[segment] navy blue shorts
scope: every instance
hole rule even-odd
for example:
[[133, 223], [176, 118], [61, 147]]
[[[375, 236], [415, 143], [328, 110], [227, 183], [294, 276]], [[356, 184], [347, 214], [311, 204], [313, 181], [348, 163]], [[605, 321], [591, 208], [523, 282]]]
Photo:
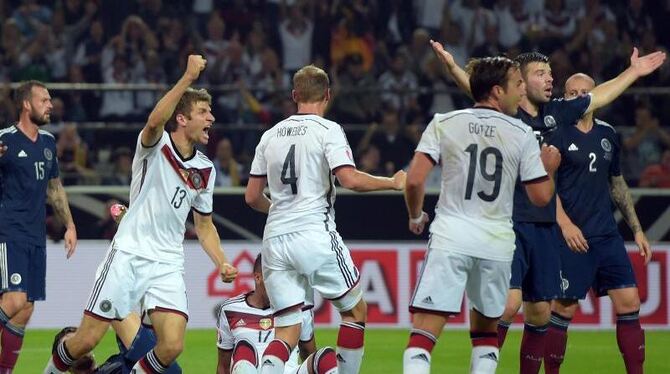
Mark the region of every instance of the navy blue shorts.
[[561, 294], [560, 261], [559, 248], [560, 236], [557, 224], [550, 223], [514, 222], [514, 229], [516, 240], [516, 246], [512, 266], [510, 289], [521, 289], [524, 301], [536, 302], [557, 299]]
[[37, 301], [45, 299], [46, 262], [46, 249], [45, 245], [37, 245], [24, 242], [14, 241], [8, 241], [6, 242], [0, 242], [0, 293], [8, 292], [12, 291], [25, 292], [29, 301]]
[[601, 237], [596, 237], [587, 239], [589, 246], [588, 252], [583, 254], [572, 252], [563, 240], [560, 253], [561, 254], [562, 272], [561, 270], [563, 298], [568, 299], [584, 299], [591, 287], [598, 297], [607, 295], [607, 290], [636, 287], [636, 282], [634, 272], [622, 238], [619, 233]]

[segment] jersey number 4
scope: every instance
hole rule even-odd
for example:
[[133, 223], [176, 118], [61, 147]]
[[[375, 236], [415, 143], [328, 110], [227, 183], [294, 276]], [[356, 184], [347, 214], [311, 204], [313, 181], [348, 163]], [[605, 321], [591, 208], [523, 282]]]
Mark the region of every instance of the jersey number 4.
[[295, 144], [292, 144], [286, 157], [284, 161], [282, 171], [280, 177], [282, 184], [289, 184], [291, 187], [292, 194], [297, 194], [297, 183], [298, 179], [296, 175], [295, 158]]
[[[474, 182], [477, 165], [479, 163], [479, 171], [482, 177], [486, 180], [494, 183], [492, 192], [489, 194], [483, 191], [478, 191], [477, 196], [481, 199], [488, 202], [494, 201], [498, 196], [500, 191], [502, 175], [502, 165], [503, 161], [502, 154], [496, 147], [486, 147], [478, 155], [478, 145], [473, 143], [468, 146], [465, 151], [470, 154], [470, 161], [465, 196], [465, 200], [470, 200], [472, 196]], [[493, 156], [495, 166], [492, 173], [487, 172], [487, 164], [489, 156]]]

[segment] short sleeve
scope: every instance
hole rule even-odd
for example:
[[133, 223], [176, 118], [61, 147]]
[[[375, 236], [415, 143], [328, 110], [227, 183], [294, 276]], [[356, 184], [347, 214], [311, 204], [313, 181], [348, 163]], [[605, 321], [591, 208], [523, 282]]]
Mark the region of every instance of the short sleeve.
[[435, 115], [424, 131], [415, 152], [420, 152], [428, 155], [433, 160], [435, 164], [438, 164], [440, 159], [440, 143], [438, 122], [437, 115]]
[[614, 134], [610, 138], [610, 142], [612, 145], [612, 157], [610, 165], [610, 176], [621, 176], [620, 155], [620, 146], [618, 138], [616, 133], [612, 133]]
[[234, 348], [235, 340], [234, 336], [231, 331], [227, 319], [225, 312], [222, 307], [220, 311], [217, 322], [217, 348], [224, 350], [231, 350]]
[[207, 181], [207, 185], [205, 189], [201, 190], [195, 198], [192, 204], [192, 209], [200, 214], [205, 215], [211, 214], [213, 210], [213, 194], [215, 185], [216, 173], [215, 168], [211, 167], [211, 168], [199, 171], [202, 173], [209, 173], [206, 179]]
[[355, 166], [355, 163], [353, 159], [352, 151], [345, 134], [341, 126], [337, 125], [329, 128], [325, 136], [324, 143], [324, 147], [325, 155], [331, 170], [334, 170], [339, 167], [344, 166]]
[[267, 162], [265, 157], [265, 153], [266, 143], [267, 136], [264, 134], [256, 148], [249, 175], [252, 176], [263, 177], [267, 175]]
[[302, 311], [302, 323], [300, 336], [300, 340], [304, 342], [309, 341], [314, 337], [314, 329], [313, 310], [311, 307], [310, 309]]
[[51, 146], [52, 158], [52, 163], [49, 175], [49, 179], [54, 179], [59, 177], [59, 165], [58, 160], [56, 156], [57, 152], [56, 146], [54, 141], [52, 148]]
[[520, 160], [519, 171], [520, 180], [524, 183], [532, 182], [547, 177], [547, 174], [542, 163], [540, 156], [540, 150], [534, 135], [531, 131], [527, 131], [524, 138]]
[[155, 144], [148, 146], [142, 145], [142, 132], [145, 130], [142, 130], [138, 136], [136, 144], [135, 155], [135, 160], [141, 160], [150, 156], [157, 152], [157, 150], [161, 148], [163, 144], [169, 143], [169, 136], [168, 132], [164, 131], [159, 140]]
[[573, 125], [583, 116], [590, 104], [592, 96], [589, 93], [588, 95], [580, 96], [568, 100], [564, 99], [560, 99], [556, 100], [557, 106], [555, 115], [560, 115], [562, 120], [558, 125]]

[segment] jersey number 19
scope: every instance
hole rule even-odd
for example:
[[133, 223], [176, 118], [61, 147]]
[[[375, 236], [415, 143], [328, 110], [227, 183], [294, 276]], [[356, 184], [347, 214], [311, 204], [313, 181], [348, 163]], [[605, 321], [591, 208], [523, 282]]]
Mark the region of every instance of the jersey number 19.
[[[494, 183], [492, 192], [489, 194], [483, 191], [478, 191], [477, 196], [481, 199], [488, 202], [494, 201], [498, 196], [500, 191], [502, 175], [502, 165], [503, 161], [502, 154], [496, 147], [486, 147], [478, 155], [478, 145], [474, 143], [468, 146], [465, 151], [470, 154], [470, 159], [465, 196], [465, 200], [470, 200], [472, 196], [474, 181], [478, 162], [479, 164], [479, 171], [482, 177], [486, 180]], [[486, 166], [489, 158], [492, 154], [495, 163], [495, 167], [493, 173], [489, 173]], [[476, 161], [479, 157], [479, 162]]]

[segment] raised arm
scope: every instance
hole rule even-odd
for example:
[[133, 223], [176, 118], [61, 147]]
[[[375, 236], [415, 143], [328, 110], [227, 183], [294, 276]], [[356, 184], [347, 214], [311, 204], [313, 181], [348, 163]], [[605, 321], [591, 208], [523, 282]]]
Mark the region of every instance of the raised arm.
[[161, 98], [152, 111], [142, 132], [142, 137], [141, 141], [144, 146], [151, 146], [157, 143], [162, 135], [165, 125], [172, 115], [179, 101], [186, 90], [192, 83], [196, 81], [200, 74], [205, 69], [206, 61], [201, 55], [190, 55], [188, 58], [187, 68], [183, 75], [173, 87]]
[[610, 191], [613, 200], [621, 212], [627, 224], [632, 231], [641, 256], [643, 256], [647, 265], [651, 258], [651, 248], [645, 235], [641, 227], [628, 186], [623, 176], [619, 175], [610, 177]]
[[221, 247], [220, 238], [212, 220], [211, 214], [203, 215], [194, 210], [193, 213], [196, 232], [199, 241], [204, 250], [213, 262], [219, 269], [222, 281], [226, 283], [230, 283], [237, 277], [238, 270], [229, 263], [226, 258]]
[[49, 180], [47, 190], [47, 196], [48, 200], [52, 206], [55, 213], [61, 223], [67, 228], [64, 236], [66, 255], [68, 259], [74, 254], [77, 243], [77, 234], [75, 224], [74, 224], [66, 193], [59, 178], [53, 178]]
[[666, 53], [658, 51], [639, 58], [638, 48], [634, 48], [633, 52], [630, 59], [630, 66], [616, 77], [595, 87], [591, 92], [591, 102], [585, 113], [590, 112], [607, 105], [619, 96], [631, 85], [638, 79], [651, 73], [662, 65], [666, 57]]
[[469, 80], [469, 76], [467, 72], [457, 65], [452, 55], [446, 51], [441, 43], [431, 40], [430, 43], [436, 55], [445, 66], [449, 74], [460, 89], [472, 98]]
[[384, 177], [374, 176], [358, 170], [352, 166], [344, 166], [336, 169], [335, 174], [341, 185], [345, 188], [358, 192], [364, 192], [384, 190], [401, 190], [404, 188], [405, 184], [406, 173], [402, 170], [395, 173], [393, 177]]

